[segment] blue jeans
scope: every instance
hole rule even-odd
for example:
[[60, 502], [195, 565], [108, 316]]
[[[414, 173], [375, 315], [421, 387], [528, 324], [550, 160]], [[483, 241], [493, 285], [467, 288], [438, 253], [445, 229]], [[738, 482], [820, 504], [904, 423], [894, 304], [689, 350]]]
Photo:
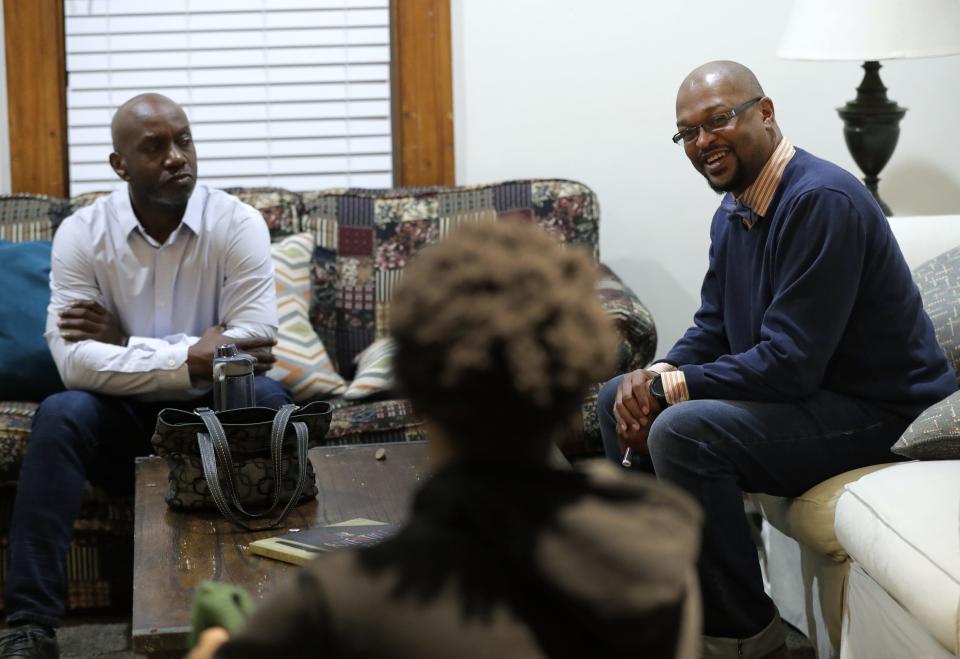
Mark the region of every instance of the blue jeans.
[[[85, 481], [89, 480], [116, 494], [131, 494], [134, 486], [134, 458], [152, 453], [150, 442], [158, 412], [165, 407], [187, 409], [212, 404], [210, 395], [199, 400], [162, 403], [143, 403], [130, 398], [103, 395], [85, 391], [75, 390], [58, 393], [44, 400], [35, 415], [25, 458], [19, 475], [11, 525], [5, 600], [8, 624], [35, 623], [57, 628], [64, 613], [66, 593], [65, 563], [80, 505]], [[264, 376], [256, 377], [257, 405], [276, 408], [291, 401], [290, 392], [281, 384]]]
[[[890, 411], [864, 401], [824, 390], [808, 399], [787, 403], [711, 400], [692, 400], [668, 407], [653, 421], [648, 438], [649, 460], [634, 460], [635, 468], [652, 470], [658, 478], [681, 487], [698, 501], [705, 515], [699, 570], [704, 609], [704, 634], [711, 636], [746, 639], [762, 631], [773, 618], [776, 607], [764, 591], [757, 553], [744, 512], [742, 492], [759, 492], [793, 498], [827, 478], [852, 469], [901, 459], [889, 450], [912, 420], [911, 411]], [[612, 407], [621, 376], [603, 385], [597, 404], [605, 453], [609, 458], [621, 462]]]

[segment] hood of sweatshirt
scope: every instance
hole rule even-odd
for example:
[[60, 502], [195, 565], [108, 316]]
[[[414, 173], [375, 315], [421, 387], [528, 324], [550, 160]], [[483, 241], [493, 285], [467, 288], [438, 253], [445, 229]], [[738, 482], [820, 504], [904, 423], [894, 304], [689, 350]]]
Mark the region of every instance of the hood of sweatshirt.
[[502, 462], [457, 464], [439, 471], [417, 493], [410, 522], [394, 539], [363, 552], [360, 561], [368, 569], [388, 568], [400, 575], [396, 592], [426, 600], [456, 583], [466, 615], [487, 615], [494, 608], [505, 604], [513, 614], [530, 626], [547, 656], [575, 656], [587, 650], [594, 656], [637, 656], [638, 648], [673, 648], [692, 617], [691, 605], [699, 611], [694, 567], [699, 550], [700, 513], [694, 501], [678, 490], [647, 476], [627, 472], [606, 461], [594, 461], [572, 471]]

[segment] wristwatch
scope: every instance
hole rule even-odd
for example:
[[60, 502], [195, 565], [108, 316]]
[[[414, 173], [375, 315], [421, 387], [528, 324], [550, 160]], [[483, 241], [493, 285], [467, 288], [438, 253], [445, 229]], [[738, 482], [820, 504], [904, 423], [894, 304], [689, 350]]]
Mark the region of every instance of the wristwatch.
[[671, 405], [667, 400], [663, 389], [662, 376], [658, 373], [651, 381], [649, 387], [649, 394], [659, 403], [661, 410], [665, 409]]

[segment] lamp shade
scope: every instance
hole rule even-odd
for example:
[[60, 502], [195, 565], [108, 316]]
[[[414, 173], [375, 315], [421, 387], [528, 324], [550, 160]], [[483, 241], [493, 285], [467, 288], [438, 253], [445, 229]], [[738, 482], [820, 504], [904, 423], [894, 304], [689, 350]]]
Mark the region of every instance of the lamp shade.
[[888, 59], [938, 56], [960, 53], [960, 0], [795, 0], [777, 54], [785, 59], [878, 61]]

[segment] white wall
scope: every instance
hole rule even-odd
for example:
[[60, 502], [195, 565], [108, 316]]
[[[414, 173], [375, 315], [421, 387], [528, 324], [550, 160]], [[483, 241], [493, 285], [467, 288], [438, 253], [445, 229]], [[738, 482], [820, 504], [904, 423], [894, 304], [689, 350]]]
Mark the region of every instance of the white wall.
[[[795, 144], [859, 174], [846, 149], [835, 108], [852, 99], [863, 72], [855, 62], [819, 63], [780, 60], [774, 55], [790, 8], [790, 2], [675, 0], [671, 2], [623, 0], [453, 0], [454, 111], [458, 183], [477, 183], [525, 177], [560, 177], [580, 180], [595, 189], [602, 206], [601, 254], [649, 306], [659, 329], [658, 355], [664, 354], [688, 325], [699, 301], [699, 288], [706, 262], [709, 220], [719, 200], [669, 138], [675, 130], [674, 100], [680, 82], [693, 67], [713, 59], [734, 59], [752, 68], [775, 103], [780, 128]], [[897, 215], [953, 214], [960, 212], [960, 113], [960, 56], [890, 62], [881, 71], [891, 98], [908, 108], [896, 153], [881, 175], [881, 194]]]

